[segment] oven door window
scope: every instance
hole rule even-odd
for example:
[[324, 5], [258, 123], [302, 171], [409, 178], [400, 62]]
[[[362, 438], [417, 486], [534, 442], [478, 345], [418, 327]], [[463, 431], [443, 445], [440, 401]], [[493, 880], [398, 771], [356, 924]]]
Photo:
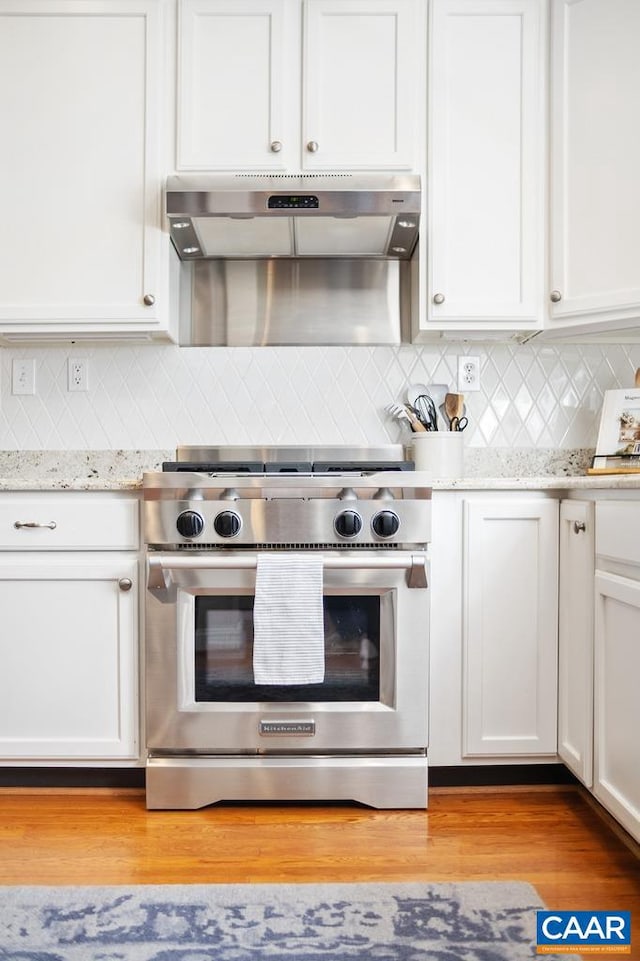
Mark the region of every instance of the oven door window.
[[325, 654], [325, 681], [320, 684], [290, 685], [255, 685], [253, 678], [253, 595], [228, 596], [200, 595], [195, 598], [195, 702], [356, 701], [380, 701], [380, 646], [381, 598], [379, 594], [345, 595], [324, 596]]

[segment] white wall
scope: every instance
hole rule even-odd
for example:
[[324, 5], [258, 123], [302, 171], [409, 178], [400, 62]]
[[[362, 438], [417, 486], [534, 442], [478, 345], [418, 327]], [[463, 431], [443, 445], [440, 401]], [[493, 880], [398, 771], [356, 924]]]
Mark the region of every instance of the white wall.
[[[401, 399], [408, 382], [455, 384], [458, 354], [480, 355], [482, 391], [468, 395], [469, 430], [465, 440], [473, 447], [562, 448], [595, 447], [603, 390], [633, 385], [635, 368], [640, 366], [640, 346], [537, 346], [533, 343], [524, 346], [463, 344], [392, 348], [183, 348], [163, 346], [8, 348], [0, 350], [1, 372], [0, 409], [0, 450], [48, 450], [173, 449], [177, 444], [218, 443], [390, 443], [406, 438], [404, 431], [383, 412], [388, 401]], [[36, 395], [16, 396], [11, 393], [11, 364], [15, 357], [36, 359]], [[89, 360], [89, 392], [67, 392], [67, 358], [80, 356]]]

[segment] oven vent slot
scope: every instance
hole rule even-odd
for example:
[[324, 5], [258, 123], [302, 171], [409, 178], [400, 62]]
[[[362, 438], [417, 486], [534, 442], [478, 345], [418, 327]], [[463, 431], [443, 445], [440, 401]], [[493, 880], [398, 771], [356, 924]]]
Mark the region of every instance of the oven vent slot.
[[348, 543], [343, 544], [331, 543], [265, 543], [222, 545], [218, 543], [181, 543], [173, 546], [179, 551], [210, 551], [225, 552], [231, 549], [236, 550], [288, 551], [297, 550], [311, 551], [328, 550], [383, 550], [387, 551], [401, 549], [402, 545], [395, 543]]

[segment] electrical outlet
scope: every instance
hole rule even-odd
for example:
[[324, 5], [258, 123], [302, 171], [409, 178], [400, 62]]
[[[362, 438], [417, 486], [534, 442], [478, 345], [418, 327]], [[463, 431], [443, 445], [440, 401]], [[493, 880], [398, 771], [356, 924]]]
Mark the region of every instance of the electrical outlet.
[[68, 391], [88, 391], [89, 387], [88, 380], [88, 360], [80, 358], [68, 358]]
[[480, 361], [479, 357], [473, 356], [462, 356], [458, 358], [458, 390], [463, 393], [466, 393], [480, 390]]
[[14, 358], [12, 364], [12, 393], [15, 395], [35, 395], [36, 391], [36, 385], [35, 381], [36, 371], [36, 364], [35, 359], [26, 359]]

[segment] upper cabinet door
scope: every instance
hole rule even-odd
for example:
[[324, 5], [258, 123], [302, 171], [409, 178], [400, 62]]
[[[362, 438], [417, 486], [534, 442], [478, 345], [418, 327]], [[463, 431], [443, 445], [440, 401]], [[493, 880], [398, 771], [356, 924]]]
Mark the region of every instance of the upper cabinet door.
[[420, 68], [424, 57], [425, 31], [419, 4], [414, 0], [305, 0], [304, 13], [302, 162], [306, 169], [352, 168], [357, 169], [412, 168], [417, 162], [417, 112], [423, 100], [424, 83]]
[[552, 41], [552, 148], [550, 328], [590, 328], [596, 331], [638, 324], [640, 316], [640, 128], [640, 58], [637, 51], [640, 34], [640, 3], [636, 0], [553, 0]]
[[298, 172], [306, 170], [412, 168], [418, 163], [417, 120], [420, 109], [426, 31], [420, 0], [180, 0], [179, 15], [177, 169], [184, 170], [253, 170]]
[[8, 340], [43, 334], [50, 336], [147, 332], [157, 330], [168, 314], [165, 292], [167, 241], [161, 230], [162, 163], [159, 153], [162, 106], [163, 4], [149, 0], [116, 0], [108, 4], [91, 0], [0, 0], [0, 119], [4, 133], [0, 161], [3, 177], [3, 215], [7, 228], [0, 235], [0, 332]]
[[432, 0], [429, 54], [428, 188], [430, 229], [428, 263], [427, 328], [456, 330], [536, 329], [542, 325], [542, 273], [544, 245], [545, 5], [538, 0]]
[[282, 170], [297, 159], [298, 154], [299, 52], [299, 0], [285, 4], [284, 0], [182, 0], [179, 9], [177, 167], [182, 170], [213, 169], [251, 169]]

